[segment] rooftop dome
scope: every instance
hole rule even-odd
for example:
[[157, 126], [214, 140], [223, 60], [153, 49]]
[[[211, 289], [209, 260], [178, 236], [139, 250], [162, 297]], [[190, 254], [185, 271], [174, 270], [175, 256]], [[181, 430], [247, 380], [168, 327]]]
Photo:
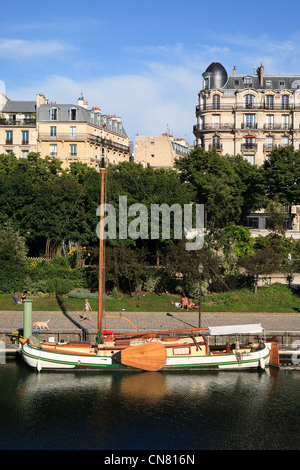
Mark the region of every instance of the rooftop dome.
[[212, 62], [203, 74], [204, 79], [208, 77], [210, 78], [209, 83], [209, 89], [220, 88], [224, 87], [228, 79], [228, 75], [225, 68], [224, 69], [223, 65], [218, 62]]

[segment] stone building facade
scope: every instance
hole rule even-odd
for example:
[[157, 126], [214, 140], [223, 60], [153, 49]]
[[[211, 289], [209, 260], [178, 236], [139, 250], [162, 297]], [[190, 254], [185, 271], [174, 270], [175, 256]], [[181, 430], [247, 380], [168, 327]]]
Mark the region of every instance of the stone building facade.
[[79, 98], [76, 104], [58, 104], [54, 102], [49, 102], [43, 94], [38, 94], [35, 101], [10, 101], [5, 94], [1, 92], [0, 99], [0, 153], [13, 153], [19, 158], [26, 158], [29, 152], [39, 152], [42, 157], [51, 156], [62, 161], [63, 168], [67, 168], [71, 162], [79, 161], [94, 167], [98, 166], [104, 157], [107, 163], [117, 164], [123, 161], [129, 161], [132, 154], [132, 144], [125, 131], [120, 117], [102, 114], [99, 108], [88, 109], [88, 104], [83, 97]]
[[[252, 164], [261, 165], [275, 147], [293, 145], [295, 149], [299, 149], [300, 145], [300, 75], [267, 75], [262, 64], [253, 74], [237, 74], [236, 67], [233, 68], [233, 73], [229, 76], [223, 65], [217, 62], [212, 62], [203, 74], [203, 88], [198, 94], [198, 104], [196, 108], [197, 123], [193, 129], [196, 140], [196, 146], [200, 146], [207, 150], [214, 148], [222, 154], [241, 155]], [[248, 221], [249, 226], [256, 229], [265, 229], [266, 214], [250, 214]], [[300, 230], [300, 207], [292, 207], [293, 220], [292, 227], [286, 227]]]
[[158, 168], [172, 168], [175, 158], [180, 158], [187, 155], [191, 149], [188, 143], [184, 139], [176, 138], [167, 133], [165, 133], [159, 136], [142, 136], [136, 135], [135, 140], [135, 153], [134, 158], [136, 163], [141, 163], [146, 166], [148, 164], [153, 167]]

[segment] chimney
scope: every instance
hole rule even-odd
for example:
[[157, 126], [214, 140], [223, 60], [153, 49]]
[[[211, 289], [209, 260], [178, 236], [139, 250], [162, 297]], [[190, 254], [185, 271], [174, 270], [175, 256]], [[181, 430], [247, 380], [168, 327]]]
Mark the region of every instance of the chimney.
[[78, 97], [78, 102], [77, 100], [78, 106], [84, 107], [86, 110], [88, 107], [88, 102], [85, 101], [82, 93], [79, 99]]
[[236, 76], [236, 66], [234, 66], [233, 69], [233, 76]]
[[41, 105], [46, 104], [48, 103], [48, 99], [46, 98], [44, 94], [41, 93], [36, 95], [36, 104], [37, 108]]
[[261, 87], [262, 85], [263, 87], [264, 81], [264, 68], [262, 62], [261, 65], [257, 70], [257, 73], [259, 77]]

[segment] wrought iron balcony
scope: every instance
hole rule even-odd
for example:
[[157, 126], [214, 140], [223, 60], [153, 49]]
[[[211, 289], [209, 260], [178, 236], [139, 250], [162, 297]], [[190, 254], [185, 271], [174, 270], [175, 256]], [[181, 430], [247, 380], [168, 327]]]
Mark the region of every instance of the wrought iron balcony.
[[255, 150], [256, 152], [257, 148], [257, 144], [255, 143], [242, 143], [241, 146], [241, 150], [244, 151], [251, 150]]
[[280, 111], [284, 110], [288, 111], [295, 110], [299, 110], [300, 106], [291, 104], [271, 105], [264, 104], [238, 103], [234, 103], [230, 105], [225, 104], [221, 104], [218, 106], [216, 106], [209, 104], [196, 105], [196, 116], [199, 112], [208, 111], [222, 111], [243, 110], [274, 110]]
[[216, 149], [218, 151], [222, 151], [223, 149], [223, 145], [221, 144], [209, 144], [209, 150]]
[[213, 130], [217, 130], [220, 129], [224, 130], [228, 129], [229, 130], [233, 129], [234, 125], [235, 124], [225, 123], [216, 123], [212, 124], [207, 124], [203, 125], [199, 124], [193, 126], [193, 131]]
[[253, 122], [251, 123], [242, 123], [241, 126], [242, 129], [256, 129], [258, 128], [258, 124]]
[[5, 126], [12, 126], [17, 127], [15, 126], [30, 127], [35, 127], [36, 125], [36, 120], [35, 118], [31, 119], [15, 120], [9, 120], [2, 118], [0, 118], [0, 125]]
[[292, 125], [287, 123], [288, 124], [272, 123], [268, 123], [264, 124], [264, 129], [275, 130], [287, 130], [292, 128]]

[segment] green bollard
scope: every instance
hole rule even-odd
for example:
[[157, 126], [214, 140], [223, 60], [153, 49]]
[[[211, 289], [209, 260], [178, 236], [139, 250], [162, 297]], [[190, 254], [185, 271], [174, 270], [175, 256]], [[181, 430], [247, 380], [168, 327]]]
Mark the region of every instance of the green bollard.
[[23, 308], [23, 334], [24, 338], [28, 339], [32, 334], [32, 300], [23, 300], [24, 307]]

